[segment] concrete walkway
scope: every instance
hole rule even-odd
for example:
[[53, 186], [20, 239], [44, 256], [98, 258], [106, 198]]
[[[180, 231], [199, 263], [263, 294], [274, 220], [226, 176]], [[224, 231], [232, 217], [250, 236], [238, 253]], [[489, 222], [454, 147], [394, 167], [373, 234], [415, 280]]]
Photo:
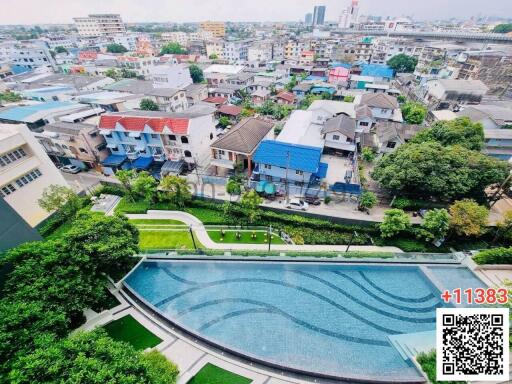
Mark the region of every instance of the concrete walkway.
[[[188, 213], [180, 211], [170, 211], [150, 210], [145, 214], [127, 214], [126, 216], [131, 219], [169, 219], [181, 221], [187, 225], [192, 227], [197, 238], [206, 248], [224, 250], [257, 250], [268, 251], [268, 244], [233, 244], [217, 243], [211, 240], [202, 222], [194, 216]], [[347, 245], [301, 245], [279, 244], [271, 244], [271, 250], [276, 251], [285, 251], [328, 252], [345, 252]], [[355, 245], [350, 247], [350, 251], [385, 252], [398, 253], [402, 252], [399, 248], [390, 246], [361, 246]]]

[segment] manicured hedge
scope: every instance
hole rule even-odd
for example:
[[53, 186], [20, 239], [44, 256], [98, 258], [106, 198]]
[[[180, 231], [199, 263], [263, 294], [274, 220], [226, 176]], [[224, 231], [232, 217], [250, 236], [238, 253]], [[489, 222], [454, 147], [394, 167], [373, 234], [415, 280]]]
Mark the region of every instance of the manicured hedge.
[[493, 248], [495, 249], [490, 249], [482, 251], [473, 257], [473, 260], [478, 264], [512, 264], [512, 248]]

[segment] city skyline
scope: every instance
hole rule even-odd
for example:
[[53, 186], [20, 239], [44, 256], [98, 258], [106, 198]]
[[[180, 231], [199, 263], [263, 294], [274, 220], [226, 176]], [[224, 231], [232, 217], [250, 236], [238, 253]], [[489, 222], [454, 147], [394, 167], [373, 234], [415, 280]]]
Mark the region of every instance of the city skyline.
[[[19, 4], [13, 0], [6, 0], [0, 18], [0, 24], [71, 24], [73, 17], [85, 16], [91, 13], [120, 13], [126, 22], [198, 22], [203, 20], [263, 22], [268, 21], [296, 21], [303, 20], [305, 14], [313, 11], [314, 6], [326, 5], [326, 21], [337, 21], [342, 11], [350, 4], [350, 0], [329, 0], [321, 1], [299, 0], [284, 0], [277, 3], [269, 0], [262, 0], [241, 5], [233, 0], [220, 0], [206, 3], [200, 0], [178, 1], [150, 0], [142, 3], [131, 0], [111, 0], [107, 1], [93, 0], [86, 2], [77, 1], [47, 0], [44, 9], [40, 9], [38, 0], [28, 0], [24, 3], [23, 12], [20, 12]], [[512, 3], [499, 0], [490, 0], [484, 3], [479, 0], [451, 0], [448, 5], [446, 0], [432, 0], [428, 3], [416, 1], [413, 7], [410, 0], [396, 0], [385, 2], [378, 0], [365, 0], [360, 2], [360, 14], [368, 14], [385, 17], [390, 16], [411, 16], [418, 20], [449, 19], [448, 15], [455, 15], [459, 18], [465, 18], [483, 16], [499, 16], [512, 14]]]

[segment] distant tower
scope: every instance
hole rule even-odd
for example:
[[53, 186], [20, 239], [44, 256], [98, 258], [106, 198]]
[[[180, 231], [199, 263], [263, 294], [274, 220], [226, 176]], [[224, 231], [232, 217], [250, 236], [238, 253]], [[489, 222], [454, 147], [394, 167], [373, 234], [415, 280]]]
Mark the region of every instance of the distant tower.
[[345, 29], [349, 28], [353, 25], [358, 23], [359, 4], [359, 0], [352, 0], [350, 6], [343, 10], [341, 15], [339, 21], [338, 27], [341, 29]]
[[313, 21], [313, 14], [311, 13], [307, 13], [305, 16], [305, 24], [308, 25], [312, 25]]
[[325, 20], [325, 16], [326, 8], [325, 6], [315, 6], [314, 9], [313, 20], [313, 24], [314, 26], [319, 25], [323, 25]]

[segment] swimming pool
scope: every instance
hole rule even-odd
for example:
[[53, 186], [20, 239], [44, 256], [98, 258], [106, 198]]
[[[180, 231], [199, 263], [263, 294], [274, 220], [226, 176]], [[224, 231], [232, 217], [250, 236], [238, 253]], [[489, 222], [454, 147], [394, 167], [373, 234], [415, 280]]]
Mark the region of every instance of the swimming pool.
[[363, 265], [321, 263], [187, 261], [143, 262], [126, 280], [125, 284], [141, 298], [167, 318], [184, 329], [225, 348], [268, 363], [302, 371], [338, 377], [366, 379], [421, 381], [422, 377], [409, 361], [404, 360], [387, 338], [393, 335], [435, 330], [435, 309], [443, 305], [439, 298], [439, 290], [421, 269], [426, 267], [439, 285], [451, 271], [450, 284], [460, 283], [461, 287], [484, 286], [467, 268]]

